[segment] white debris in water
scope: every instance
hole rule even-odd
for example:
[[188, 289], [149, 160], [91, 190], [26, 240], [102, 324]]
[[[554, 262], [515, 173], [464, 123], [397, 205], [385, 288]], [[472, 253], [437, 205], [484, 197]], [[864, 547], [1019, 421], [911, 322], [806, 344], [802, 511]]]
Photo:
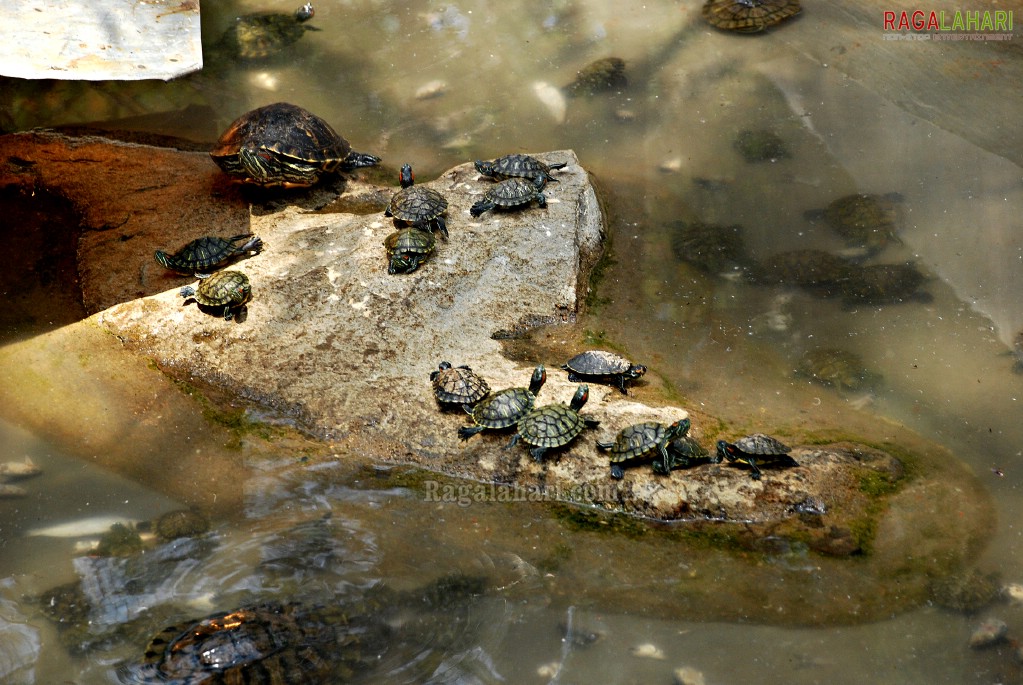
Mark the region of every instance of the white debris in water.
[[280, 84], [279, 79], [277, 75], [272, 73], [264, 71], [253, 73], [249, 76], [249, 83], [254, 87], [263, 90], [273, 92], [278, 91]]
[[688, 666], [684, 666], [673, 671], [673, 681], [674, 685], [705, 685], [705, 679], [703, 674], [695, 668]]
[[26, 478], [41, 474], [41, 470], [30, 457], [25, 457], [24, 461], [12, 461], [0, 463], [0, 478], [8, 480], [13, 480]]
[[567, 101], [565, 96], [561, 89], [546, 82], [534, 82], [533, 89], [537, 97], [548, 110], [557, 123], [564, 123], [567, 115]]
[[17, 486], [5, 484], [0, 484], [0, 499], [5, 498], [17, 498], [27, 496], [27, 491]]
[[668, 173], [677, 173], [682, 169], [683, 161], [681, 157], [676, 157], [662, 162], [658, 167], [661, 172]]
[[632, 656], [662, 660], [666, 658], [666, 657], [662, 650], [651, 643], [638, 644], [631, 649]]
[[984, 621], [974, 630], [969, 639], [969, 647], [977, 649], [984, 648], [998, 643], [1006, 638], [1008, 631], [1008, 625], [1003, 621], [996, 618], [989, 618]]
[[113, 515], [104, 515], [69, 521], [40, 528], [32, 529], [24, 534], [28, 537], [37, 537], [76, 538], [96, 536], [105, 533], [115, 524], [130, 526], [138, 523], [136, 519]]
[[415, 99], [420, 100], [430, 99], [442, 96], [447, 93], [447, 82], [442, 80], [437, 79], [428, 82], [421, 86], [416, 90], [414, 95]]
[[1023, 604], [1023, 584], [1017, 583], [1011, 583], [1005, 585], [1002, 589], [1002, 595], [1010, 604], [1019, 605]]
[[556, 677], [560, 670], [561, 665], [557, 662], [550, 662], [537, 667], [537, 673], [540, 677], [550, 679]]

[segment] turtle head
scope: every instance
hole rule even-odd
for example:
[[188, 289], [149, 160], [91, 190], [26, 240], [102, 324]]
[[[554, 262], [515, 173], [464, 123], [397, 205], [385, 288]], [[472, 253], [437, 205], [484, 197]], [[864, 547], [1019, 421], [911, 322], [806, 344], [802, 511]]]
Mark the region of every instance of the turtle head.
[[401, 168], [399, 177], [400, 185], [403, 188], [411, 187], [414, 183], [414, 177], [411, 165], [406, 163]]
[[688, 417], [677, 421], [672, 424], [669, 427], [667, 432], [670, 440], [686, 435], [691, 427], [691, 423]]
[[733, 462], [736, 458], [735, 453], [735, 447], [724, 440], [718, 440], [716, 444], [716, 452], [719, 460], [726, 459]]
[[438, 375], [442, 372], [451, 369], [452, 367], [451, 363], [447, 361], [443, 361], [438, 365], [438, 369], [431, 372], [430, 377], [431, 381], [435, 380]]
[[646, 373], [647, 369], [644, 365], [632, 365], [625, 373], [626, 376], [632, 379], [638, 378]]
[[475, 168], [481, 175], [488, 176], [492, 176], [494, 172], [494, 163], [492, 162], [480, 160], [476, 160], [474, 163]]
[[169, 259], [169, 257], [164, 251], [157, 250], [154, 255], [157, 262], [166, 268], [172, 269]]
[[571, 409], [577, 412], [584, 406], [588, 399], [588, 385], [582, 384], [578, 386], [570, 405]]
[[296, 20], [300, 23], [307, 21], [313, 17], [315, 13], [312, 3], [306, 3], [295, 11], [294, 16]]
[[534, 396], [538, 394], [540, 390], [546, 381], [546, 371], [544, 365], [540, 364], [535, 368], [530, 381], [529, 390]]

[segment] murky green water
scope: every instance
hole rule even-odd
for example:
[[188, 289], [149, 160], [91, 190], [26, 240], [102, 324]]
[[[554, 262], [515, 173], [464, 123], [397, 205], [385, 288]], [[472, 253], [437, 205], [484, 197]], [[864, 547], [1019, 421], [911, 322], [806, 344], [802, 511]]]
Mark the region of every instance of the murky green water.
[[[907, 425], [952, 448], [989, 486], [999, 506], [999, 528], [978, 566], [1023, 583], [1020, 488], [1023, 470], [1022, 376], [1013, 375], [1009, 344], [1023, 322], [1023, 232], [1018, 209], [1023, 199], [1015, 85], [1023, 68], [1020, 42], [917, 44], [883, 41], [878, 4], [807, 8], [806, 16], [765, 36], [735, 37], [711, 31], [699, 21], [698, 2], [637, 5], [583, 2], [406, 4], [320, 1], [314, 21], [320, 28], [280, 57], [258, 65], [210, 64], [207, 73], [167, 84], [5, 84], [4, 102], [17, 128], [97, 121], [208, 142], [235, 116], [252, 107], [284, 99], [306, 107], [332, 122], [359, 149], [379, 154], [392, 166], [411, 161], [422, 179], [463, 161], [513, 152], [573, 148], [604, 190], [611, 218], [614, 258], [583, 327], [604, 334], [664, 377], [685, 399], [729, 420], [838, 425], [854, 413]], [[977, 616], [962, 616], [929, 606], [865, 625], [793, 627], [784, 607], [747, 607], [759, 619], [776, 610], [778, 624], [706, 622], [708, 613], [656, 619], [618, 599], [625, 593], [652, 601], [676, 578], [643, 578], [621, 563], [628, 554], [662, 557], [670, 551], [639, 542], [604, 552], [598, 539], [567, 532], [533, 509], [428, 503], [373, 470], [320, 466], [304, 479], [258, 465], [244, 487], [244, 512], [214, 523], [218, 546], [206, 564], [183, 575], [173, 597], [178, 616], [201, 614], [260, 589], [259, 556], [282, 532], [331, 512], [332, 547], [319, 568], [288, 580], [338, 591], [379, 580], [407, 589], [449, 570], [486, 573], [501, 582], [500, 599], [477, 608], [473, 634], [444, 650], [447, 676], [406, 672], [379, 682], [671, 682], [672, 669], [690, 664], [710, 682], [818, 683], [823, 682], [977, 683], [1019, 682], [1019, 665], [1009, 645], [979, 653], [965, 647], [972, 628], [989, 614], [1004, 619], [1015, 637], [1023, 633], [1023, 608], [997, 603]], [[72, 579], [73, 539], [24, 536], [49, 523], [109, 514], [144, 520], [176, 504], [64, 457], [62, 447], [5, 425], [2, 440], [13, 460], [31, 454], [45, 473], [24, 483], [30, 497], [1, 501], [0, 626], [25, 655], [41, 645], [35, 672], [20, 671], [15, 682], [114, 682], [110, 664], [141, 649], [137, 637], [81, 656], [67, 656], [54, 630], [23, 597]], [[747, 246], [758, 260], [786, 249], [845, 247], [827, 226], [803, 214], [850, 192], [902, 194], [900, 239], [874, 261], [913, 261], [928, 274], [929, 302], [848, 306], [799, 291], [750, 286], [681, 264], [669, 249], [672, 226], [679, 220], [743, 225]], [[826, 344], [854, 351], [885, 381], [873, 393], [840, 395], [792, 375], [802, 351]], [[558, 102], [549, 86], [564, 86], [588, 61], [612, 55], [625, 59], [630, 83], [623, 91]], [[790, 157], [751, 165], [732, 147], [739, 130], [770, 128], [786, 142]], [[814, 560], [790, 553], [751, 582], [790, 582], [793, 602], [815, 585]], [[215, 39], [235, 14], [254, 9], [294, 10], [290, 4], [205, 6], [203, 35]], [[710, 572], [728, 560], [711, 555], [678, 559], [678, 577]], [[27, 312], [2, 319], [10, 341], [47, 326]], [[573, 595], [571, 578], [608, 578], [606, 598]], [[565, 622], [602, 636], [590, 647], [561, 640]], [[632, 648], [654, 644], [664, 658], [636, 656]], [[18, 311], [39, 312], [31, 298], [19, 298]], [[8, 654], [0, 649], [0, 681]], [[432, 82], [433, 97], [416, 93]]]

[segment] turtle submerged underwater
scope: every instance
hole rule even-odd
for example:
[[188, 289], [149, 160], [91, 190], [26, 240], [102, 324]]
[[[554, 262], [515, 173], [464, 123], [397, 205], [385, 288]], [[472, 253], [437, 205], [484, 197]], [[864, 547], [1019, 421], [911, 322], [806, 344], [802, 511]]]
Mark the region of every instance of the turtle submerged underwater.
[[722, 30], [743, 33], [758, 33], [782, 21], [798, 14], [801, 10], [799, 0], [707, 0], [702, 9], [703, 18], [714, 27]]
[[210, 155], [214, 162], [226, 173], [247, 182], [263, 186], [310, 186], [320, 180], [322, 174], [353, 170], [357, 168], [376, 165], [381, 159], [373, 155], [353, 151], [350, 144], [322, 119], [300, 107], [289, 103], [279, 102], [249, 111], [238, 118], [224, 131]]
[[306, 23], [316, 14], [311, 3], [306, 3], [291, 14], [271, 12], [259, 12], [247, 14], [237, 17], [232, 25], [226, 30], [217, 44], [217, 48], [232, 57], [244, 60], [261, 60], [274, 56], [303, 37], [307, 31], [318, 31], [319, 29]]

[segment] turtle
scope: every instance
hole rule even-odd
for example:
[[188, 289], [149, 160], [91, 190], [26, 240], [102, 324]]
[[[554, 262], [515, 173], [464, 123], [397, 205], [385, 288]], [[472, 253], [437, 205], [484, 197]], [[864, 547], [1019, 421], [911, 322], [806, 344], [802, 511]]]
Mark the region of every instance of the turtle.
[[231, 320], [235, 311], [251, 299], [251, 288], [248, 277], [240, 271], [220, 271], [200, 280], [197, 288], [186, 286], [179, 291], [179, 295], [187, 301], [192, 298], [200, 305], [213, 308], [222, 308], [224, 320]]
[[[225, 265], [240, 256], [259, 253], [265, 245], [260, 238], [251, 234], [243, 234], [227, 238], [205, 236], [189, 242], [172, 255], [160, 250], [155, 251], [155, 260], [169, 270], [184, 274], [194, 274], [198, 278], [202, 278]], [[242, 244], [237, 244], [244, 240]]]
[[720, 463], [721, 458], [716, 452], [710, 453], [693, 437], [687, 434], [677, 437], [668, 444], [667, 451], [669, 456], [668, 471], [664, 471], [664, 465], [656, 459], [653, 463], [653, 472], [658, 475], [667, 475], [671, 470], [684, 469], [703, 463]]
[[789, 455], [790, 448], [771, 436], [761, 433], [757, 433], [738, 439], [733, 444], [721, 439], [716, 444], [718, 459], [726, 459], [730, 462], [748, 466], [751, 470], [751, 477], [755, 480], [761, 480], [761, 465], [767, 466], [788, 467], [800, 465]]
[[432, 232], [415, 227], [408, 227], [388, 235], [384, 242], [389, 261], [388, 274], [412, 273], [425, 261], [434, 250], [436, 242]]
[[411, 165], [403, 164], [399, 177], [401, 189], [394, 194], [384, 214], [406, 224], [426, 230], [438, 230], [447, 239], [448, 233], [444, 216], [448, 207], [448, 202], [444, 196], [436, 190], [414, 185], [414, 177]]
[[717, 29], [741, 33], [757, 33], [799, 13], [802, 9], [798, 0], [707, 0], [702, 9], [702, 17]]
[[249, 111], [235, 120], [220, 137], [215, 147], [210, 153], [213, 160], [224, 172], [260, 186], [310, 186], [317, 182], [322, 174], [349, 170], [379, 164], [380, 158], [372, 155], [353, 151], [349, 143], [321, 118], [298, 106], [282, 101]]
[[543, 189], [548, 182], [560, 182], [557, 178], [551, 175], [550, 171], [562, 169], [567, 166], [567, 162], [547, 164], [531, 156], [522, 154], [509, 154], [490, 161], [476, 160], [473, 165], [481, 175], [499, 180], [519, 177], [531, 180], [537, 187]]
[[154, 531], [160, 540], [168, 541], [184, 537], [196, 537], [208, 532], [210, 528], [210, 521], [204, 516], [193, 509], [177, 509], [165, 513], [158, 517], [153, 525]]
[[566, 446], [587, 427], [598, 427], [599, 421], [582, 416], [579, 412], [588, 399], [588, 386], [582, 383], [577, 389], [569, 406], [562, 404], [551, 404], [535, 408], [520, 419], [516, 425], [517, 430], [506, 447], [511, 448], [520, 440], [532, 446], [530, 453], [534, 460], [542, 462], [547, 451]]
[[753, 267], [750, 273], [752, 280], [762, 284], [773, 285], [780, 284], [800, 287], [824, 297], [831, 297], [841, 292], [842, 284], [854, 266], [848, 260], [838, 255], [818, 249], [802, 249], [777, 253]]
[[504, 389], [495, 393], [473, 405], [468, 404], [464, 405], [465, 411], [471, 415], [475, 425], [471, 426], [463, 426], [458, 429], [458, 436], [463, 440], [467, 440], [474, 435], [488, 429], [501, 429], [513, 426], [524, 416], [534, 408], [536, 397], [546, 380], [546, 370], [542, 364], [535, 367], [528, 388], [516, 387]]
[[867, 387], [878, 378], [866, 369], [859, 355], [845, 350], [829, 347], [820, 347], [807, 350], [800, 357], [796, 371], [798, 375], [806, 377], [817, 383], [843, 390], [857, 391]]
[[497, 208], [508, 209], [521, 208], [536, 200], [539, 207], [546, 208], [547, 204], [545, 196], [541, 189], [533, 182], [524, 178], [513, 177], [498, 182], [486, 191], [483, 197], [471, 206], [470, 213], [473, 217], [478, 217], [486, 211]]
[[573, 357], [561, 367], [568, 372], [568, 379], [573, 382], [588, 381], [617, 386], [623, 394], [627, 394], [626, 383], [645, 374], [648, 369], [642, 365], [635, 365], [627, 359], [613, 352], [598, 350], [587, 350]]
[[239, 16], [221, 37], [217, 46], [231, 56], [244, 60], [260, 60], [273, 56], [302, 38], [307, 31], [320, 30], [305, 23], [314, 17], [315, 11], [311, 3], [307, 3], [291, 14], [268, 12], [259, 12]]
[[462, 405], [473, 405], [488, 396], [490, 392], [490, 387], [486, 380], [477, 374], [467, 365], [453, 367], [450, 362], [442, 361], [436, 370], [431, 373], [430, 377], [435, 395], [438, 401], [445, 404]]
[[927, 278], [910, 262], [898, 264], [877, 264], [851, 269], [840, 284], [843, 300], [847, 305], [895, 303], [909, 300], [930, 301], [931, 295], [918, 289]]
[[593, 61], [577, 72], [576, 77], [562, 89], [567, 96], [572, 97], [583, 95], [593, 95], [603, 92], [618, 90], [627, 87], [628, 81], [625, 71], [625, 61], [617, 57], [605, 57]]
[[740, 132], [733, 142], [733, 147], [743, 158], [747, 163], [755, 163], [783, 159], [791, 156], [783, 140], [772, 131], [765, 129], [747, 129]]
[[670, 243], [673, 254], [678, 260], [692, 264], [707, 272], [716, 274], [729, 273], [739, 270], [744, 271], [750, 267], [751, 260], [746, 250], [743, 235], [743, 228], [739, 225], [722, 225], [699, 222], [677, 221], [669, 226]]
[[897, 204], [903, 201], [902, 195], [893, 192], [884, 195], [859, 193], [847, 195], [834, 200], [821, 210], [810, 210], [804, 213], [804, 218], [811, 221], [822, 219], [852, 247], [863, 251], [866, 256], [875, 255], [890, 244], [902, 244], [897, 234], [900, 215]]
[[671, 460], [668, 451], [668, 445], [677, 438], [687, 434], [691, 424], [687, 417], [666, 426], [660, 422], [648, 421], [631, 425], [621, 430], [613, 442], [596, 442], [597, 448], [610, 452], [611, 470], [611, 477], [620, 480], [624, 475], [622, 465], [637, 462], [650, 458], [660, 463], [664, 474], [670, 473]]

